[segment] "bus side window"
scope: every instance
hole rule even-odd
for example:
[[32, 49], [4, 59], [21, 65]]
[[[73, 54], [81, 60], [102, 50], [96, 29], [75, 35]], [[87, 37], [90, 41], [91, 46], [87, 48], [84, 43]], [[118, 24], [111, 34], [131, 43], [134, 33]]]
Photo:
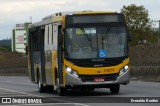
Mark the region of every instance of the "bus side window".
[[53, 44], [54, 50], [57, 50], [57, 41], [58, 37], [57, 39], [58, 33], [58, 26], [55, 22], [53, 25]]
[[49, 24], [49, 49], [51, 50], [53, 48], [52, 45], [52, 38], [53, 40], [52, 35], [53, 35], [52, 32], [52, 24]]
[[35, 32], [34, 30], [33, 39], [33, 51], [38, 51], [38, 35], [37, 28]]
[[47, 34], [48, 38], [47, 41], [49, 46], [49, 25], [48, 27], [48, 36]]
[[49, 36], [48, 32], [48, 28], [49, 30], [48, 25], [45, 25], [45, 38], [44, 36], [45, 40], [45, 44], [44, 42], [45, 46], [45, 50], [48, 50], [48, 34]]
[[53, 35], [54, 29], [53, 28], [53, 24], [51, 24], [52, 28], [52, 46], [53, 44]]

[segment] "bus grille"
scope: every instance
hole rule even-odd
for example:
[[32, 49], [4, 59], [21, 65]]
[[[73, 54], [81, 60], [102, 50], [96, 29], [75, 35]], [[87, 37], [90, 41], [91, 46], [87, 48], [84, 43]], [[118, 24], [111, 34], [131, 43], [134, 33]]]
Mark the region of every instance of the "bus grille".
[[117, 79], [118, 75], [119, 74], [111, 74], [109, 75], [79, 75], [79, 78], [84, 82], [94, 82], [94, 79], [99, 78], [104, 78], [104, 81], [115, 81]]

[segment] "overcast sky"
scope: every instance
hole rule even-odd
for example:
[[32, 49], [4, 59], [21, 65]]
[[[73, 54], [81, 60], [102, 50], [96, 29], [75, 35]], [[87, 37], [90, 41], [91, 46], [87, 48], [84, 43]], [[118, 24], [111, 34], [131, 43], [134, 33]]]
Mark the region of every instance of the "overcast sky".
[[12, 34], [12, 30], [15, 26], [16, 23], [20, 23], [29, 22], [30, 20], [30, 16], [32, 17], [32, 21], [33, 23], [39, 21], [44, 17], [51, 14], [58, 12], [71, 11], [93, 10], [111, 11], [115, 11], [120, 12], [120, 9], [125, 5], [135, 4], [139, 6], [142, 5], [147, 9], [149, 10], [149, 14], [151, 19], [154, 20], [159, 20], [160, 18], [160, 0], [0, 0], [0, 39], [10, 38]]

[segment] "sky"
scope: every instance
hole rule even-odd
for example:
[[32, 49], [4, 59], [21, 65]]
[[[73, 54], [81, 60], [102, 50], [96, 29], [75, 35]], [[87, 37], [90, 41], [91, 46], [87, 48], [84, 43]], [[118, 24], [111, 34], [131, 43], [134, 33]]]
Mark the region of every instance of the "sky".
[[30, 17], [32, 17], [32, 23], [34, 23], [42, 20], [42, 18], [51, 14], [59, 12], [72, 11], [82, 11], [86, 10], [101, 11], [115, 11], [120, 12], [120, 9], [125, 5], [127, 6], [131, 4], [135, 4], [138, 6], [139, 6], [143, 5], [149, 12], [149, 17], [153, 20], [160, 20], [160, 0], [0, 0], [0, 40], [8, 38], [11, 38], [12, 34], [12, 29], [14, 29], [16, 24], [28, 22], [30, 22]]

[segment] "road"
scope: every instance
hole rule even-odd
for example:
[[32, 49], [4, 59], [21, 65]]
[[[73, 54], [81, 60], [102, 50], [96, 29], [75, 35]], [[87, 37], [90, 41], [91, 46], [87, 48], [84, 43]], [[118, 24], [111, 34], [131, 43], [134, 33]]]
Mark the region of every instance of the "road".
[[[38, 88], [36, 84], [32, 84], [28, 78], [29, 77], [6, 76], [0, 76], [0, 97], [27, 97], [42, 98], [46, 98], [46, 101], [48, 101], [51, 103], [43, 103], [44, 106], [44, 104], [47, 106], [52, 105], [65, 106], [63, 105], [72, 106], [107, 106], [111, 105], [114, 106], [128, 106], [126, 105], [135, 106], [158, 106], [160, 105], [160, 83], [144, 82], [135, 82], [131, 81], [128, 85], [121, 85], [121, 89], [119, 94], [113, 95], [110, 93], [109, 89], [102, 88], [100, 89], [95, 89], [95, 91], [88, 91], [72, 90], [68, 91], [66, 96], [65, 97], [61, 97], [56, 94], [57, 93], [50, 92], [44, 93], [40, 93], [38, 92]], [[150, 99], [155, 99], [155, 101], [158, 97], [158, 101], [159, 103], [128, 103], [132, 100], [130, 99], [147, 99], [145, 98]], [[18, 104], [21, 105], [32, 105], [30, 104]], [[41, 104], [34, 104], [37, 105], [43, 105]], [[115, 99], [115, 101], [112, 100]]]

